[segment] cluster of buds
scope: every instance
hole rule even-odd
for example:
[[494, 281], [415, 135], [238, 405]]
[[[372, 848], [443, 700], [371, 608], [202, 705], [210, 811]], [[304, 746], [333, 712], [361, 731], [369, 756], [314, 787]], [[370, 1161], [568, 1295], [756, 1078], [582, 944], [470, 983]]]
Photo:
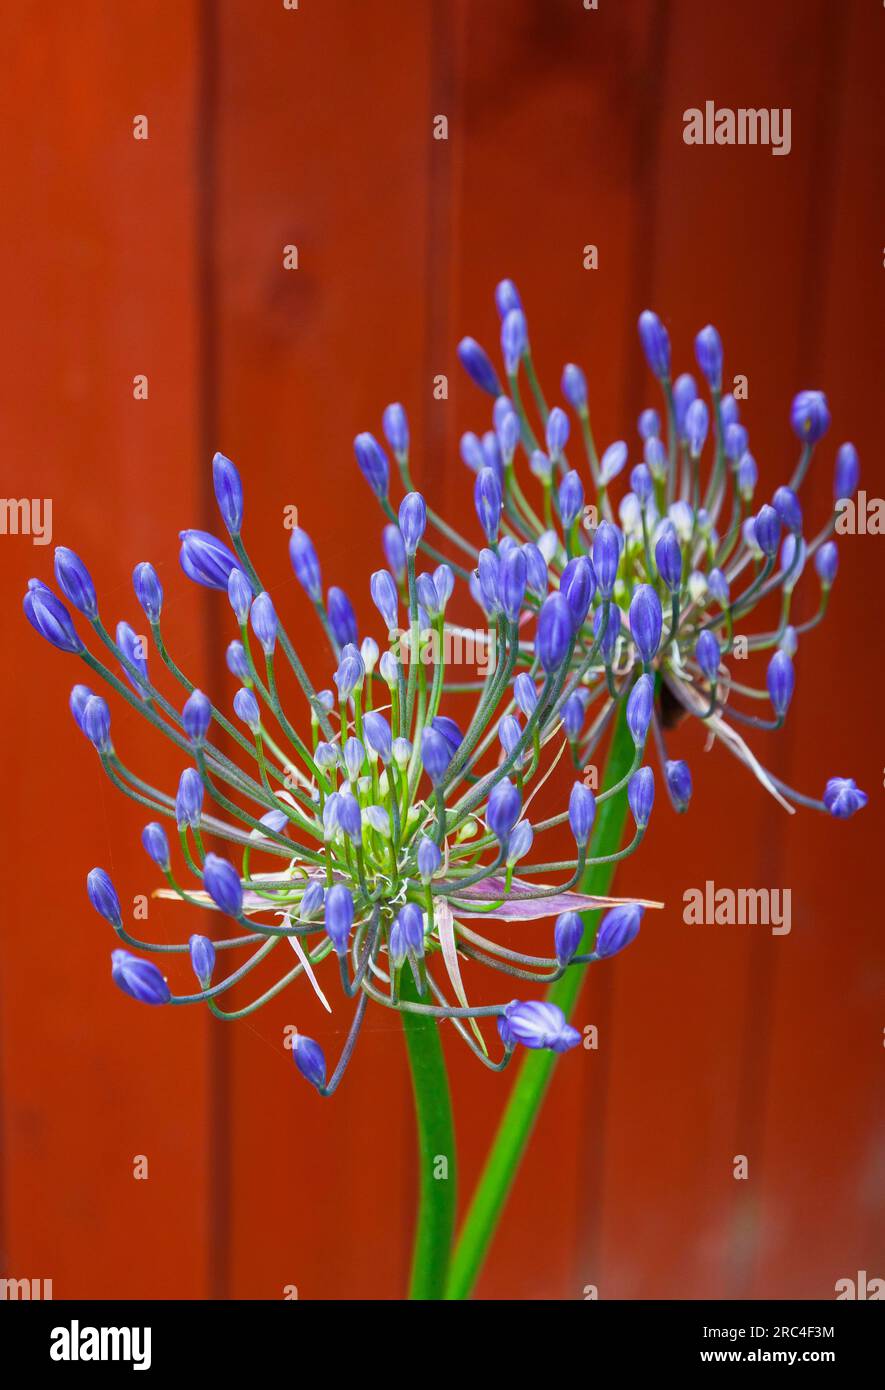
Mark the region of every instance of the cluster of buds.
[[[124, 922], [118, 892], [102, 867], [87, 874], [88, 898], [122, 943], [112, 953], [112, 979], [126, 994], [149, 1004], [205, 1003], [219, 1019], [242, 1018], [303, 976], [331, 1013], [318, 968], [331, 955], [342, 996], [355, 1001], [348, 1037], [331, 1076], [320, 1044], [298, 1032], [291, 1047], [298, 1069], [325, 1096], [335, 1091], [354, 1048], [368, 1003], [450, 1021], [478, 1058], [494, 1071], [504, 1068], [518, 1046], [566, 1051], [581, 1040], [557, 1006], [529, 998], [472, 1006], [467, 999], [459, 962], [468, 958], [532, 986], [557, 980], [567, 969], [613, 955], [635, 939], [647, 901], [591, 897], [577, 890], [592, 858], [587, 851], [598, 802], [627, 788], [636, 831], [619, 859], [639, 845], [651, 812], [655, 778], [641, 763], [654, 700], [650, 674], [634, 683], [628, 706], [636, 753], [629, 775], [598, 797], [579, 779], [563, 813], [533, 824], [528, 816], [529, 787], [544, 780], [578, 690], [575, 651], [596, 585], [589, 567], [564, 590], [548, 593], [547, 565], [537, 547], [497, 546], [479, 560], [480, 584], [486, 586], [494, 650], [464, 729], [440, 709], [446, 692], [447, 608], [456, 582], [454, 569], [443, 562], [431, 573], [415, 573], [428, 515], [422, 495], [409, 488], [385, 537], [390, 567], [371, 576], [371, 595], [387, 633], [384, 643], [359, 634], [351, 600], [334, 585], [324, 597], [319, 558], [306, 531], [293, 530], [289, 551], [295, 575], [311, 599], [333, 650], [335, 689], [316, 689], [242, 543], [243, 488], [234, 463], [219, 453], [213, 463], [215, 495], [231, 544], [199, 530], [181, 532], [180, 564], [191, 581], [226, 594], [238, 633], [227, 649], [227, 666], [237, 684], [228, 713], [191, 683], [170, 652], [161, 629], [164, 593], [152, 564], [137, 564], [132, 583], [152, 637], [121, 621], [113, 637], [101, 619], [95, 585], [81, 558], [62, 546], [55, 551], [55, 577], [62, 595], [92, 629], [92, 651], [59, 596], [41, 580], [29, 581], [24, 612], [42, 638], [83, 660], [94, 682], [101, 681], [174, 745], [184, 764], [176, 791], [159, 789], [126, 764], [113, 744], [109, 704], [87, 684], [73, 686], [70, 709], [112, 783], [151, 815], [142, 835], [144, 850], [167, 882], [157, 893], [230, 919], [227, 931], [192, 934], [188, 940], [162, 944], [136, 938]], [[528, 954], [505, 947], [478, 922], [557, 919], [547, 955]], [[297, 957], [259, 997], [236, 1009], [223, 1009], [224, 996], [285, 942]], [[157, 963], [132, 951], [188, 957], [199, 988], [176, 995]], [[531, 853], [545, 831], [567, 823], [575, 845], [572, 859], [541, 863]], [[387, 462], [374, 440], [361, 436], [356, 450], [379, 495], [387, 497]], [[285, 711], [276, 669], [280, 652], [303, 696], [303, 721]], [[388, 434], [405, 450], [405, 416], [395, 410], [387, 416]], [[501, 1039], [494, 1059], [480, 1024], [493, 1018]], [[166, 826], [175, 829], [185, 873], [176, 873]], [[501, 495], [489, 502], [489, 540], [498, 532]], [[594, 933], [578, 913], [608, 908]], [[148, 667], [148, 649], [165, 670], [161, 690]], [[538, 609], [530, 641], [520, 631], [532, 607]], [[226, 972], [220, 965], [242, 951], [250, 954]]]
[[[794, 658], [800, 637], [823, 620], [839, 559], [833, 536], [840, 500], [853, 497], [860, 477], [855, 446], [843, 443], [836, 453], [832, 513], [813, 537], [806, 537], [800, 493], [818, 444], [831, 424], [826, 398], [820, 391], [801, 391], [793, 402], [789, 421], [801, 448], [791, 478], [761, 507], [755, 499], [759, 474], [735, 395], [723, 391], [723, 350], [719, 333], [709, 324], [695, 338], [695, 356], [710, 402], [689, 372], [672, 379], [670, 338], [659, 316], [648, 310], [639, 317], [639, 336], [648, 366], [660, 387], [663, 408], [642, 410], [635, 449], [621, 439], [598, 451], [591, 424], [586, 375], [576, 363], [564, 366], [561, 389], [567, 408], [548, 404], [534, 369], [526, 317], [515, 285], [505, 279], [496, 289], [506, 389], [488, 353], [471, 337], [458, 346], [459, 358], [473, 382], [493, 399], [491, 428], [480, 437], [471, 431], [461, 437], [461, 456], [475, 476], [473, 501], [487, 545], [479, 549], [433, 512], [428, 521], [462, 563], [456, 566], [490, 621], [528, 622], [537, 611], [539, 636], [556, 631], [556, 661], [566, 651], [567, 676], [554, 698], [578, 768], [587, 765], [620, 708], [631, 709], [643, 688], [666, 790], [677, 811], [685, 811], [693, 789], [689, 766], [667, 756], [666, 731], [689, 714], [749, 768], [788, 811], [798, 803], [847, 819], [868, 800], [851, 778], [831, 777], [820, 800], [805, 796], [764, 769], [740, 731], [781, 728], [794, 691]], [[356, 439], [357, 460], [391, 520], [387, 458], [371, 435]], [[402, 406], [389, 406], [383, 425], [405, 487], [411, 488], [407, 430]], [[793, 593], [812, 562], [820, 586], [816, 611], [800, 623], [793, 618]], [[735, 664], [760, 652], [766, 664], [764, 689], [734, 676]], [[746, 631], [751, 612], [776, 593], [781, 604], [767, 630]], [[511, 602], [509, 576], [524, 569], [529, 578], [518, 607]], [[571, 463], [566, 449], [577, 433], [584, 463]], [[543, 666], [550, 637], [535, 653]], [[770, 718], [751, 712], [769, 702]]]

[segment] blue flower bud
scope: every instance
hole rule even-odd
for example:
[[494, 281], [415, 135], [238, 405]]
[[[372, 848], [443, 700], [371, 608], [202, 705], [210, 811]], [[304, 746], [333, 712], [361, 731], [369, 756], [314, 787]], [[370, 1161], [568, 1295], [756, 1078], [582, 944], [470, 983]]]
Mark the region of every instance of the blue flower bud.
[[698, 365], [712, 390], [720, 391], [722, 382], [723, 351], [719, 332], [712, 325], [708, 325], [697, 334], [695, 341], [695, 352]]
[[353, 898], [348, 888], [340, 883], [335, 883], [327, 890], [325, 898], [325, 930], [331, 940], [338, 955], [342, 957], [346, 954], [349, 936], [353, 922], [354, 912]]
[[628, 444], [624, 441], [616, 441], [606, 448], [600, 460], [599, 468], [601, 482], [604, 487], [620, 474], [626, 464], [628, 456]]
[[638, 432], [641, 439], [645, 441], [651, 438], [659, 438], [661, 430], [661, 420], [657, 409], [647, 408], [641, 412], [637, 424]]
[[203, 867], [203, 877], [204, 887], [218, 908], [230, 916], [238, 919], [242, 915], [243, 895], [242, 885], [237, 871], [229, 861], [212, 853], [207, 853]]
[[194, 934], [189, 937], [189, 949], [191, 964], [197, 979], [203, 989], [207, 989], [210, 984], [216, 961], [216, 953], [213, 943], [205, 936]]
[[546, 442], [549, 455], [555, 461], [559, 459], [567, 443], [570, 431], [570, 423], [567, 415], [560, 407], [556, 406], [550, 412], [546, 426]]
[[690, 374], [684, 373], [677, 378], [673, 385], [674, 416], [678, 436], [681, 440], [685, 440], [687, 436], [687, 415], [689, 407], [698, 395], [696, 382]]
[[565, 365], [562, 375], [561, 384], [562, 394], [570, 405], [579, 412], [587, 406], [588, 392], [586, 377], [582, 369], [575, 364], [570, 363]]
[[350, 600], [345, 592], [337, 586], [330, 586], [327, 595], [327, 612], [331, 629], [340, 648], [349, 644], [357, 645], [358, 633], [356, 617]]
[[587, 556], [583, 555], [575, 558], [568, 563], [561, 578], [561, 591], [566, 598], [571, 613], [574, 631], [578, 631], [586, 619], [595, 591], [595, 575], [592, 564]]
[[83, 651], [83, 644], [76, 632], [69, 611], [46, 586], [32, 580], [33, 587], [29, 586], [23, 600], [23, 609], [28, 620], [38, 633], [59, 650], [74, 654]]
[[238, 680], [245, 681], [251, 678], [243, 644], [238, 640], [233, 640], [226, 649], [226, 663], [230, 671]]
[[685, 419], [685, 434], [690, 454], [695, 458], [699, 457], [703, 449], [707, 435], [709, 423], [709, 413], [705, 402], [701, 398], [697, 398], [688, 406]]
[[568, 815], [570, 827], [578, 847], [583, 849], [587, 846], [596, 814], [596, 800], [591, 790], [582, 783], [574, 782], [569, 799]]
[[727, 429], [731, 425], [739, 422], [739, 408], [734, 396], [731, 392], [722, 396], [720, 403], [720, 414], [723, 430]]
[[390, 727], [384, 716], [374, 711], [369, 711], [363, 717], [363, 730], [366, 742], [371, 751], [377, 755], [385, 766], [392, 760], [392, 737]]
[[200, 821], [204, 794], [204, 786], [195, 768], [186, 768], [181, 775], [177, 792], [175, 807], [176, 821], [179, 828], [198, 825]]
[[514, 682], [514, 698], [517, 706], [526, 717], [530, 716], [537, 704], [538, 698], [537, 690], [530, 676], [523, 671], [516, 678]]
[[667, 588], [674, 593], [680, 590], [682, 579], [683, 555], [673, 526], [667, 526], [661, 535], [655, 547], [655, 559], [659, 574]]
[[227, 590], [230, 605], [241, 627], [247, 622], [253, 599], [252, 587], [244, 574], [236, 568], [231, 570], [228, 580]]
[[803, 443], [816, 444], [829, 428], [831, 418], [826, 397], [822, 391], [806, 390], [797, 394], [792, 403], [790, 416], [790, 420], [793, 431]]
[[815, 557], [815, 567], [823, 588], [828, 589], [832, 586], [838, 567], [838, 551], [835, 542], [830, 541], [822, 544]]
[[736, 462], [744, 456], [747, 450], [749, 437], [746, 428], [738, 422], [724, 426], [724, 451], [729, 460]]
[[665, 777], [670, 796], [676, 810], [681, 813], [687, 809], [692, 793], [692, 781], [690, 769], [684, 760], [667, 760], [665, 766]]
[[499, 316], [503, 320], [512, 309], [522, 310], [522, 305], [518, 290], [511, 279], [503, 279], [497, 284], [495, 292], [495, 301]]
[[139, 673], [140, 681], [134, 679], [124, 665], [123, 668], [127, 678], [131, 680], [138, 693], [144, 697], [146, 693], [142, 687], [142, 683], [147, 684], [148, 680], [147, 662], [145, 657], [142, 639], [135, 632], [128, 623], [122, 621], [117, 624], [116, 633], [116, 643], [126, 661]]
[[97, 618], [98, 608], [95, 588], [91, 576], [80, 558], [70, 549], [60, 546], [55, 548], [54, 559], [54, 568], [56, 579], [64, 595], [75, 608], [90, 620]]
[[658, 649], [662, 633], [663, 619], [660, 601], [654, 589], [649, 584], [640, 584], [634, 591], [629, 608], [629, 622], [635, 645], [644, 663], [650, 663]]
[[667, 331], [657, 314], [649, 310], [645, 310], [640, 314], [638, 324], [641, 343], [649, 367], [653, 374], [661, 380], [666, 380], [670, 373], [670, 343]]
[[211, 719], [211, 704], [207, 697], [198, 689], [194, 689], [185, 703], [182, 713], [182, 720], [184, 729], [190, 739], [198, 744], [202, 742], [208, 730]]
[[406, 413], [403, 406], [398, 403], [391, 403], [384, 410], [382, 420], [383, 430], [388, 443], [396, 456], [401, 457], [407, 455], [409, 448], [409, 427]]
[[584, 505], [584, 488], [580, 475], [573, 469], [565, 475], [558, 489], [558, 501], [561, 520], [564, 529], [569, 529], [582, 513]]
[[448, 745], [452, 756], [457, 750], [463, 741], [463, 734], [457, 723], [448, 716], [437, 715], [432, 718], [431, 725], [432, 729], [444, 738]]
[[546, 485], [552, 479], [553, 471], [553, 462], [546, 452], [536, 448], [530, 455], [529, 466], [532, 473]]
[[500, 578], [500, 558], [490, 549], [483, 549], [478, 556], [478, 566], [475, 576], [478, 582], [480, 602], [489, 616], [498, 614], [501, 610], [499, 582]]
[[521, 309], [513, 308], [503, 318], [501, 328], [501, 346], [507, 372], [509, 376], [515, 375], [518, 370], [519, 364], [528, 347], [528, 336], [525, 316]]
[[834, 478], [834, 497], [836, 501], [842, 498], [852, 498], [857, 490], [859, 479], [859, 459], [857, 451], [854, 445], [850, 443], [843, 443], [837, 451]]
[[594, 537], [592, 551], [593, 565], [600, 593], [605, 598], [610, 598], [614, 589], [621, 552], [620, 540], [618, 530], [613, 523], [603, 520], [599, 524]]
[[325, 892], [323, 886], [316, 882], [312, 882], [304, 891], [299, 907], [299, 918], [303, 921], [309, 920], [317, 914], [323, 907], [325, 899]]
[[477, 516], [490, 545], [494, 543], [499, 531], [503, 501], [500, 480], [492, 469], [484, 467], [478, 473], [474, 489], [474, 499]]
[[438, 785], [444, 777], [452, 757], [452, 749], [450, 744], [447, 740], [439, 731], [432, 727], [425, 727], [421, 733], [421, 756], [423, 765], [434, 786]]
[[105, 753], [111, 751], [110, 730], [110, 712], [106, 701], [101, 696], [92, 696], [85, 704], [82, 719], [82, 730], [99, 753]]
[[629, 945], [637, 936], [645, 909], [639, 905], [625, 904], [610, 910], [603, 919], [598, 930], [594, 947], [595, 954], [600, 958], [610, 957]]
[[574, 633], [571, 611], [565, 597], [561, 593], [555, 592], [549, 595], [541, 605], [537, 625], [536, 647], [543, 669], [549, 674], [558, 670], [562, 665], [570, 650]]
[[802, 527], [802, 510], [797, 496], [789, 487], [781, 486], [775, 492], [772, 503], [782, 523], [795, 534], [801, 533]]
[[370, 583], [371, 596], [388, 630], [393, 631], [397, 629], [398, 623], [398, 595], [396, 586], [389, 572], [385, 570], [380, 570], [373, 573]]
[[501, 386], [492, 363], [482, 347], [471, 337], [465, 337], [459, 343], [457, 349], [458, 356], [467, 373], [478, 387], [494, 397], [501, 396]]
[[450, 566], [446, 563], [440, 563], [433, 574], [433, 580], [437, 595], [438, 611], [443, 612], [454, 590], [455, 580], [454, 574]]
[[150, 622], [155, 623], [159, 621], [162, 608], [163, 590], [153, 565], [147, 562], [142, 562], [135, 566], [133, 573], [133, 586], [138, 601]]
[[781, 530], [781, 519], [774, 507], [764, 504], [754, 519], [753, 531], [756, 544], [765, 556], [770, 559], [776, 554]]
[[370, 432], [362, 432], [354, 439], [354, 450], [359, 467], [364, 477], [378, 497], [382, 499], [387, 497], [389, 482], [389, 466], [387, 458], [379, 443]]
[[407, 554], [414, 557], [426, 526], [426, 506], [422, 495], [417, 492], [411, 492], [404, 497], [400, 505], [398, 515], [399, 528]]
[[581, 1034], [567, 1023], [564, 1013], [556, 1004], [538, 1001], [512, 1001], [504, 1011], [503, 1019], [504, 1029], [499, 1028], [507, 1046], [518, 1044], [533, 1050], [548, 1049], [560, 1054], [580, 1044]]
[[489, 827], [502, 846], [506, 846], [510, 833], [518, 820], [522, 806], [522, 800], [519, 789], [506, 777], [498, 781], [493, 787], [488, 799], [486, 818]]
[[271, 656], [275, 646], [278, 628], [278, 619], [270, 595], [263, 591], [257, 595], [252, 604], [251, 611], [251, 623], [252, 629], [266, 656]]
[[298, 580], [311, 599], [316, 603], [321, 602], [322, 590], [321, 571], [317, 555], [311, 539], [303, 529], [295, 528], [292, 532], [289, 547], [291, 564]]
[[363, 681], [365, 673], [364, 666], [361, 657], [354, 647], [350, 645], [343, 649], [340, 662], [334, 677], [340, 700], [347, 700]]
[[786, 652], [779, 650], [774, 653], [769, 663], [766, 674], [766, 683], [773, 708], [779, 719], [783, 717], [787, 711], [793, 694], [795, 679], [793, 664]]
[[568, 911], [561, 914], [556, 921], [554, 931], [554, 946], [555, 954], [560, 966], [565, 967], [572, 959], [578, 951], [584, 934], [584, 925], [582, 919], [576, 912]]
[[324, 1087], [326, 1079], [326, 1060], [322, 1049], [319, 1044], [312, 1039], [297, 1033], [292, 1038], [292, 1055], [299, 1071], [318, 1091]]
[[[355, 845], [360, 845], [362, 841], [362, 821], [361, 810], [358, 800], [351, 794], [347, 792], [340, 795], [337, 810], [338, 826]], [[360, 744], [358, 753], [362, 754], [362, 745]], [[344, 753], [347, 759], [347, 746]], [[348, 740], [348, 748], [352, 740]]]
[[85, 733], [83, 718], [86, 705], [95, 693], [88, 687], [82, 684], [75, 684], [69, 697], [69, 707], [79, 729]]
[[417, 848], [417, 862], [419, 875], [425, 884], [429, 883], [442, 865], [442, 855], [438, 846], [426, 836], [422, 836]]
[[393, 760], [397, 767], [403, 770], [409, 763], [412, 753], [412, 744], [409, 739], [402, 737], [398, 737], [393, 740]]
[[630, 485], [642, 506], [646, 506], [653, 496], [653, 481], [649, 468], [644, 463], [632, 468], [630, 476]]
[[865, 806], [868, 800], [867, 794], [858, 788], [854, 779], [836, 777], [828, 780], [823, 797], [823, 802], [829, 814], [836, 818], [847, 819]]
[[702, 672], [711, 683], [717, 681], [720, 661], [720, 650], [718, 642], [712, 631], [705, 629], [699, 635], [695, 649], [695, 656]]
[[641, 748], [645, 742], [653, 711], [654, 701], [654, 680], [650, 674], [644, 673], [638, 678], [629, 695], [626, 710], [626, 721], [636, 747]]
[[422, 574], [416, 578], [416, 590], [419, 604], [425, 611], [430, 620], [438, 618], [440, 612], [437, 592], [432, 577], [428, 574]]
[[498, 398], [505, 400], [508, 407], [507, 412], [502, 415], [500, 423], [496, 425], [497, 437], [501, 455], [502, 465], [509, 467], [521, 438], [521, 426], [519, 418], [506, 398]]
[[220, 452], [216, 452], [213, 458], [213, 477], [214, 491], [222, 518], [229, 533], [234, 536], [239, 534], [242, 525], [243, 513], [243, 489], [239, 473], [232, 461]]
[[513, 867], [531, 850], [534, 839], [534, 829], [528, 821], [519, 821], [513, 830], [509, 838], [506, 854], [506, 862], [508, 866]]
[[169, 867], [170, 859], [168, 839], [163, 826], [156, 822], [146, 824], [143, 829], [141, 839], [146, 852], [152, 861], [165, 872]]
[[140, 1002], [152, 1005], [169, 1003], [171, 996], [167, 983], [157, 967], [151, 962], [134, 956], [125, 950], [117, 949], [111, 955], [113, 981], [122, 991]]
[[547, 564], [538, 546], [530, 542], [523, 545], [522, 549], [526, 559], [526, 577], [527, 587], [536, 597], [543, 599], [547, 593], [548, 577]]
[[[505, 754], [509, 757], [515, 750], [522, 736], [522, 728], [517, 717], [510, 715], [504, 715], [499, 721], [497, 729], [498, 737]], [[521, 753], [517, 758], [514, 765], [519, 769], [523, 764], [523, 757]]]
[[603, 631], [603, 620], [605, 616], [605, 607], [601, 606], [595, 611], [593, 623], [595, 639], [600, 642], [600, 650], [604, 661], [610, 664], [614, 655], [618, 639], [621, 633], [621, 611], [615, 604], [611, 604], [608, 613], [607, 621]]
[[719, 604], [723, 609], [729, 605], [730, 591], [728, 580], [722, 570], [718, 568], [713, 568], [707, 577], [707, 581], [709, 593]]
[[188, 577], [203, 586], [226, 591], [231, 570], [239, 565], [239, 561], [223, 542], [210, 534], [199, 530], [192, 529], [180, 532], [179, 537], [182, 543], [179, 557], [181, 566]]
[[252, 690], [242, 686], [236, 693], [233, 700], [233, 708], [238, 718], [249, 727], [253, 733], [260, 729], [261, 717], [258, 702]]
[[398, 916], [406, 950], [418, 959], [422, 958], [424, 954], [424, 915], [420, 908], [413, 902], [406, 902]]
[[562, 705], [559, 712], [564, 730], [568, 738], [573, 741], [578, 737], [583, 723], [586, 710], [586, 705], [579, 692], [573, 692]]
[[740, 458], [737, 469], [737, 484], [739, 492], [746, 502], [751, 498], [758, 480], [758, 469], [753, 455], [746, 451]]
[[523, 605], [526, 589], [527, 564], [526, 557], [522, 549], [514, 548], [507, 551], [500, 563], [498, 587], [503, 611], [510, 621], [515, 623], [518, 619]]
[[96, 912], [116, 928], [122, 927], [122, 917], [118, 895], [108, 874], [104, 869], [96, 867], [91, 870], [87, 876], [87, 892], [91, 903]]
[[638, 769], [630, 778], [628, 784], [628, 803], [638, 829], [643, 830], [648, 825], [654, 801], [655, 790], [654, 775], [652, 769], [646, 765]]

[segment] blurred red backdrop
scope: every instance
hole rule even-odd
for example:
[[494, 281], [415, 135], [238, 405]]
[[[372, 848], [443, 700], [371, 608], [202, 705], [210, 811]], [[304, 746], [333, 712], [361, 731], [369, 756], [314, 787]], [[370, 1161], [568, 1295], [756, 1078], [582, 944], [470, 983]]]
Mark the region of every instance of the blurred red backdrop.
[[[793, 467], [788, 401], [803, 386], [826, 388], [835, 421], [806, 489], [809, 512], [827, 515], [834, 444], [854, 439], [871, 496], [884, 487], [878, 458], [883, 360], [883, 9], [872, 0], [743, 1], [601, 0], [595, 12], [575, 0], [302, 0], [297, 12], [274, 0], [48, 6], [17, 0], [0, 17], [7, 72], [0, 97], [6, 156], [0, 433], [7, 496], [52, 498], [54, 538], [88, 558], [108, 619], [139, 617], [129, 578], [135, 561], [152, 559], [166, 584], [170, 648], [199, 683], [227, 701], [225, 601], [194, 590], [177, 568], [177, 532], [188, 524], [218, 529], [207, 466], [216, 447], [236, 459], [247, 482], [247, 540], [316, 677], [328, 680], [320, 636], [288, 566], [282, 508], [292, 502], [321, 546], [325, 577], [348, 588], [368, 625], [367, 574], [380, 563], [380, 520], [353, 464], [350, 439], [399, 398], [411, 413], [416, 478], [443, 511], [470, 511], [458, 434], [486, 426], [485, 405], [456, 367], [455, 342], [467, 331], [494, 345], [493, 284], [512, 275], [527, 305], [536, 359], [550, 393], [566, 359], [586, 366], [598, 439], [635, 438], [635, 415], [653, 396], [635, 335], [637, 312], [650, 304], [667, 318], [679, 370], [690, 366], [692, 335], [709, 320], [724, 334], [728, 369], [749, 376], [748, 420], [765, 493]], [[592, 1282], [604, 1297], [832, 1297], [835, 1279], [882, 1270], [881, 967], [881, 537], [846, 538], [827, 623], [801, 644], [789, 728], [762, 748], [779, 774], [818, 796], [828, 775], [850, 772], [871, 792], [869, 809], [849, 824], [784, 814], [734, 761], [687, 729], [674, 743], [693, 765], [697, 794], [685, 819], [660, 806], [641, 854], [627, 864], [617, 885], [667, 902], [625, 957], [590, 973], [576, 1021], [600, 1027], [600, 1049], [563, 1060], [479, 1289], [481, 1297], [579, 1297]], [[370, 1017], [349, 1076], [333, 1102], [320, 1102], [298, 1078], [280, 1041], [290, 1021], [334, 1047], [338, 1038], [303, 991], [229, 1028], [196, 1011], [139, 1009], [110, 985], [108, 934], [85, 900], [84, 873], [96, 862], [112, 871], [125, 903], [156, 886], [138, 839], [144, 815], [112, 791], [65, 708], [78, 663], [49, 650], [23, 622], [19, 600], [29, 574], [50, 578], [51, 550], [2, 537], [5, 765], [2, 972], [2, 1274], [53, 1279], [55, 1297], [275, 1297], [293, 1283], [304, 1298], [399, 1297], [405, 1286], [416, 1174], [409, 1085], [397, 1018]], [[681, 894], [710, 878], [720, 885], [792, 888], [793, 933], [683, 924]], [[792, 108], [792, 152], [683, 145], [682, 112], [710, 98], [721, 106]], [[509, 1087], [450, 1046], [465, 1200]], [[128, 764], [174, 783], [179, 766], [118, 706], [114, 738]], [[181, 929], [178, 907], [154, 904], [151, 930]], [[431, 397], [437, 372], [450, 375], [450, 400]], [[749, 1181], [733, 1180], [733, 1155], [749, 1156]], [[448, 142], [430, 138], [434, 115], [448, 116]], [[298, 271], [282, 269], [284, 245], [299, 246]], [[133, 1181], [134, 1156], [148, 1156], [150, 1179]], [[135, 374], [148, 376], [149, 400], [132, 399]], [[599, 246], [599, 269], [582, 268], [585, 244]], [[135, 116], [148, 116], [149, 139], [132, 139]]]

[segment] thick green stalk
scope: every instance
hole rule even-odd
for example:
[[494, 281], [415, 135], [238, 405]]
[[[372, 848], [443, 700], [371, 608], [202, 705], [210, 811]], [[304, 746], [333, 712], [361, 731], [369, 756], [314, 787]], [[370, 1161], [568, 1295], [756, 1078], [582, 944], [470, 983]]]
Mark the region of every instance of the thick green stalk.
[[[469, 1298], [490, 1245], [551, 1080], [557, 1054], [549, 1051], [532, 1051], [524, 1056], [503, 1116], [470, 1205], [452, 1259], [445, 1297], [451, 1301]], [[615, 853], [621, 841], [628, 808], [625, 790], [601, 804], [590, 845], [590, 858]], [[635, 749], [622, 710], [618, 716], [606, 766], [604, 786], [611, 787], [629, 773]], [[583, 982], [584, 967], [574, 967], [547, 991], [547, 999], [559, 1006], [568, 1017], [573, 1009]], [[604, 863], [587, 867], [580, 888], [588, 894], [605, 895], [611, 886], [616, 864]], [[592, 913], [583, 914], [588, 928], [580, 951], [590, 950]]]
[[[412, 1300], [436, 1300], [443, 1299], [454, 1232], [456, 1189], [456, 1144], [448, 1080], [438, 1021], [422, 1015], [404, 1011], [402, 1017], [411, 1071], [418, 1136], [419, 1166], [419, 1200], [409, 1294]], [[403, 999], [419, 1000], [410, 972], [406, 966], [402, 973], [400, 994]]]

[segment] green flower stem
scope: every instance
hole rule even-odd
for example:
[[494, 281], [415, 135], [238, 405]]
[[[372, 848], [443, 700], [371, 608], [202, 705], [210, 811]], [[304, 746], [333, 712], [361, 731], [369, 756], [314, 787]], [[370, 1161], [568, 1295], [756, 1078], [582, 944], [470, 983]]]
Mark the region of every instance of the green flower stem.
[[[413, 1300], [438, 1300], [443, 1298], [454, 1231], [456, 1194], [456, 1145], [449, 1087], [438, 1022], [419, 1013], [403, 1012], [402, 1017], [412, 1078], [418, 1136], [419, 1166], [419, 1204], [414, 1244], [409, 1296]], [[419, 998], [410, 974], [405, 969], [402, 973], [400, 995], [402, 999], [417, 1003]], [[446, 1176], [437, 1176], [436, 1169], [440, 1158], [446, 1158]]]
[[[531, 1051], [524, 1056], [506, 1108], [467, 1213], [452, 1259], [445, 1295], [447, 1300], [463, 1300], [470, 1296], [491, 1243], [552, 1076], [556, 1054], [548, 1051]], [[626, 791], [601, 804], [590, 846], [591, 858], [603, 858], [615, 852], [621, 842], [627, 811]], [[611, 786], [624, 778], [633, 762], [634, 748], [622, 707], [618, 717], [607, 762], [604, 785]], [[575, 1005], [583, 979], [583, 971], [574, 968], [548, 990], [547, 997], [569, 1016]], [[614, 873], [614, 862], [589, 865], [580, 884], [583, 892], [600, 896], [608, 892]], [[588, 927], [579, 951], [591, 950], [591, 914], [583, 914]]]

